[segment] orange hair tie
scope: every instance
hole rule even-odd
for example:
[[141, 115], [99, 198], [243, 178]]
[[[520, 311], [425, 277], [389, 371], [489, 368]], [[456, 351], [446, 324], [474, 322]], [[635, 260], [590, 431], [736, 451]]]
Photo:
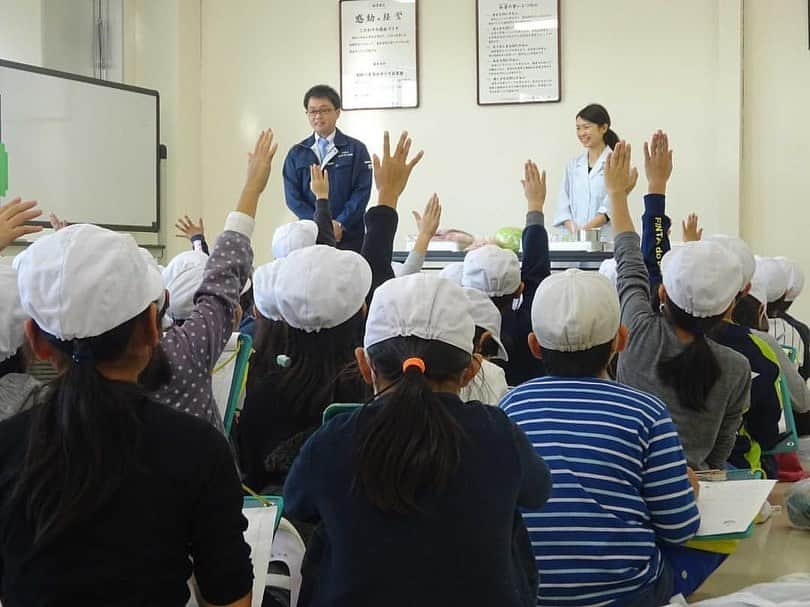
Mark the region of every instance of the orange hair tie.
[[423, 375], [426, 371], [426, 365], [423, 359], [417, 357], [413, 357], [405, 360], [402, 366], [403, 373], [407, 372], [408, 368], [414, 367], [418, 368]]

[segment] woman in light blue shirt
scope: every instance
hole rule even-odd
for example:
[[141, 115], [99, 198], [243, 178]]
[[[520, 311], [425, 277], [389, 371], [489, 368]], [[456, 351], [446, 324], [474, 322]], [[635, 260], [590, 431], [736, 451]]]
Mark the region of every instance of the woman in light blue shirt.
[[[604, 164], [608, 155], [619, 140], [618, 135], [610, 128], [611, 122], [607, 109], [598, 104], [590, 104], [576, 115], [576, 125], [577, 137], [587, 151], [568, 163], [559, 196], [558, 207], [554, 222], [554, 226], [564, 226], [573, 234], [579, 230], [601, 228], [609, 223], [608, 197], [604, 182]], [[607, 232], [603, 229], [603, 241]]]

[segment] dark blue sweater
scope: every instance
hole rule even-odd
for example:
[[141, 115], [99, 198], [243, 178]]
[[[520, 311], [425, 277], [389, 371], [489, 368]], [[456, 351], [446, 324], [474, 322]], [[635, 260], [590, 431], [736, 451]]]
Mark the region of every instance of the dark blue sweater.
[[360, 489], [354, 488], [358, 423], [362, 415], [372, 415], [386, 404], [368, 405], [368, 410], [336, 417], [307, 440], [290, 472], [284, 490], [286, 516], [309, 522], [321, 522], [325, 544], [310, 607], [325, 606], [335, 607], [367, 605], [441, 607], [452, 605], [488, 605], [509, 607], [526, 604], [525, 583], [519, 576], [512, 540], [517, 507], [540, 508], [548, 498], [552, 484], [547, 466], [535, 453], [527, 437], [499, 409], [477, 403], [464, 403], [454, 394], [440, 394], [443, 404], [466, 432], [459, 467], [444, 491], [427, 490], [418, 500], [422, 512], [406, 515], [387, 514], [374, 507]]

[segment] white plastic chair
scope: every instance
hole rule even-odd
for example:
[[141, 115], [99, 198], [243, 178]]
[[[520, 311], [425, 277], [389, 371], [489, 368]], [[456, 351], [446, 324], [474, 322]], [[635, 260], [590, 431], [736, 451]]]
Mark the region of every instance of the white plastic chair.
[[266, 587], [278, 588], [290, 591], [290, 607], [296, 607], [300, 592], [302, 580], [301, 569], [306, 549], [304, 542], [297, 530], [287, 519], [282, 518], [276, 531], [273, 541], [270, 559], [270, 566], [274, 563], [283, 563], [289, 571], [289, 576], [281, 574], [267, 574]]

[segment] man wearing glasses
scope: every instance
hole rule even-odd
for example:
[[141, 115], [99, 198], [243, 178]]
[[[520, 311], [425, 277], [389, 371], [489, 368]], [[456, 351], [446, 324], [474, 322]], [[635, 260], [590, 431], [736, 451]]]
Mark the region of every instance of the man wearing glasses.
[[361, 251], [364, 234], [364, 213], [369, 200], [372, 182], [372, 163], [366, 147], [362, 142], [347, 136], [335, 128], [341, 109], [340, 95], [332, 88], [325, 85], [317, 85], [310, 89], [304, 97], [304, 105], [310, 124], [314, 131], [313, 135], [292, 147], [286, 158], [283, 171], [286, 203], [299, 219], [313, 219], [316, 206], [316, 197], [310, 188], [312, 165], [317, 165], [328, 172], [329, 188], [329, 205], [332, 213], [335, 236], [338, 248]]

